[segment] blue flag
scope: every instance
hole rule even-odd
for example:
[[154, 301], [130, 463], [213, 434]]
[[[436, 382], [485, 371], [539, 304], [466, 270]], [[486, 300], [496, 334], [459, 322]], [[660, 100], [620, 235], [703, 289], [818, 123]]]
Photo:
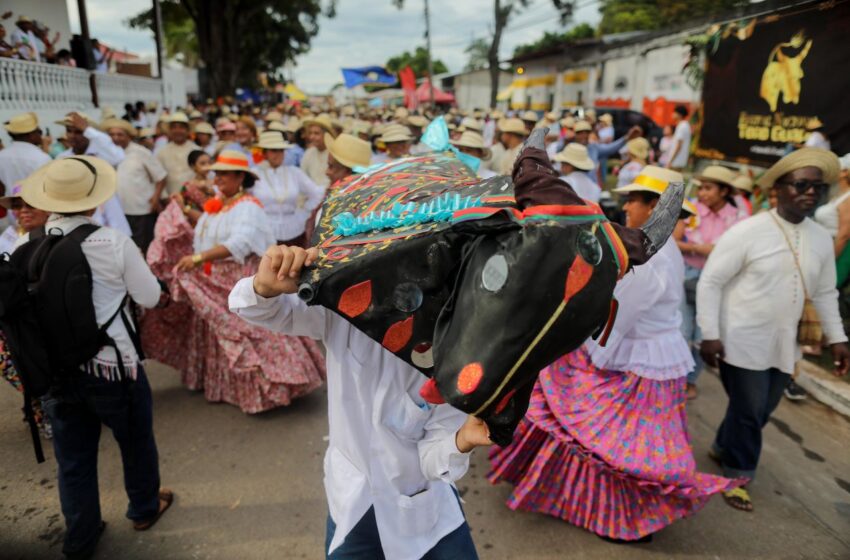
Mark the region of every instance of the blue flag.
[[389, 86], [394, 85], [398, 82], [395, 76], [382, 67], [378, 66], [370, 66], [372, 67], [352, 68], [341, 68], [346, 88], [352, 88], [359, 85], [370, 85]]

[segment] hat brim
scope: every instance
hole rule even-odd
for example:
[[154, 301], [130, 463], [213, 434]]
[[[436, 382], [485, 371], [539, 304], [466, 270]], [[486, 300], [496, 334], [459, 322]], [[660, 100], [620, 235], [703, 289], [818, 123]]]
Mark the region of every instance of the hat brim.
[[[343, 165], [348, 169], [352, 169], [359, 166], [363, 166], [361, 162], [357, 162], [343, 154], [339, 153], [335, 140], [330, 133], [326, 133], [324, 137], [325, 145], [327, 149], [336, 161]], [[363, 167], [368, 167], [368, 164]]]
[[658, 195], [660, 195], [663, 193], [663, 189], [659, 189], [642, 185], [636, 183], [632, 183], [621, 187], [613, 188], [613, 192], [621, 193], [640, 192], [646, 192]]
[[382, 137], [378, 139], [385, 144], [389, 143], [411, 142], [415, 139], [411, 136], [403, 135], [405, 136], [398, 136]]
[[592, 170], [595, 166], [593, 160], [588, 157], [584, 158], [558, 157], [560, 156], [556, 154], [554, 161], [561, 163], [566, 163], [572, 166], [581, 171], [588, 171]]
[[327, 132], [332, 134], [334, 132], [332, 124], [327, 124], [317, 120], [307, 119], [301, 122], [301, 127], [304, 128], [311, 125], [316, 125], [320, 127]]
[[71, 201], [58, 199], [51, 197], [44, 187], [44, 181], [51, 165], [61, 160], [50, 162], [41, 167], [34, 172], [21, 183], [21, 197], [30, 206], [43, 211], [59, 213], [71, 213], [82, 212], [96, 208], [111, 198], [116, 192], [117, 174], [114, 168], [107, 162], [99, 158], [91, 156], [75, 156], [66, 159], [82, 159], [94, 167], [96, 173], [95, 182], [89, 195], [82, 199]]
[[267, 150], [284, 150], [289, 149], [295, 147], [291, 144], [286, 142], [265, 143], [261, 142], [255, 145], [256, 148]]
[[481, 159], [484, 160], [489, 160], [492, 155], [492, 151], [489, 147], [481, 146], [477, 146], [463, 143], [459, 141], [450, 141], [450, 144], [457, 147], [465, 147], [473, 149], [477, 149], [482, 150], [484, 154]]
[[33, 132], [39, 128], [38, 123], [34, 124], [32, 128], [25, 127], [19, 128], [7, 122], [4, 125], [4, 129], [10, 134], [27, 134]]
[[239, 171], [244, 172], [253, 176], [257, 179], [259, 179], [257, 172], [252, 169], [230, 164], [220, 163], [217, 162], [210, 166], [209, 171]]
[[736, 188], [732, 183], [725, 180], [704, 175], [698, 175], [693, 177], [693, 180], [703, 183], [707, 182], [725, 186], [731, 189], [735, 189]]
[[820, 169], [824, 175], [823, 180], [830, 184], [837, 182], [840, 174], [840, 163], [837, 156], [831, 151], [815, 148], [802, 148], [779, 160], [760, 177], [756, 183], [761, 188], [772, 188], [777, 180], [788, 173], [804, 167], [815, 167]]

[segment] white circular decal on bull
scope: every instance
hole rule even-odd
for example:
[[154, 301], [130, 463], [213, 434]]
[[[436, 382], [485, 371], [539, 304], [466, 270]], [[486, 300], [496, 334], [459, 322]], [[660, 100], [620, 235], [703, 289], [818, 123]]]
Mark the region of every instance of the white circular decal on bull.
[[417, 367], [425, 369], [430, 368], [434, 366], [434, 362], [431, 343], [425, 342], [416, 345], [411, 353], [411, 362]]
[[492, 292], [497, 292], [505, 285], [508, 275], [508, 265], [505, 257], [501, 254], [495, 254], [488, 259], [482, 271], [482, 284], [485, 289]]

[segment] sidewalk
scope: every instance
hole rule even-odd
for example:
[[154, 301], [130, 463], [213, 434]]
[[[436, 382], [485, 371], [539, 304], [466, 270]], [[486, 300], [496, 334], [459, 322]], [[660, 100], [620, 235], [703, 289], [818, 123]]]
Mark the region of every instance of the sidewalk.
[[832, 373], [827, 371], [815, 364], [806, 360], [801, 360], [798, 366], [797, 384], [804, 388], [810, 395], [842, 415], [850, 418], [850, 384], [835, 377]]

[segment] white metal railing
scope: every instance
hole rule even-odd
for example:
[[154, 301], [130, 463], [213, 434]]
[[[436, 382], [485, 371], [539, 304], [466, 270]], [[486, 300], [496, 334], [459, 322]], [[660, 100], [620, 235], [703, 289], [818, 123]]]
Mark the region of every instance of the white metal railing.
[[155, 102], [162, 105], [163, 101], [162, 81], [158, 79], [124, 75], [120, 74], [95, 74], [99, 106], [102, 108], [109, 107], [121, 114], [124, 104], [142, 101], [146, 103]]
[[24, 111], [85, 109], [93, 106], [88, 71], [70, 67], [4, 58], [0, 58], [0, 110], [13, 111]]

